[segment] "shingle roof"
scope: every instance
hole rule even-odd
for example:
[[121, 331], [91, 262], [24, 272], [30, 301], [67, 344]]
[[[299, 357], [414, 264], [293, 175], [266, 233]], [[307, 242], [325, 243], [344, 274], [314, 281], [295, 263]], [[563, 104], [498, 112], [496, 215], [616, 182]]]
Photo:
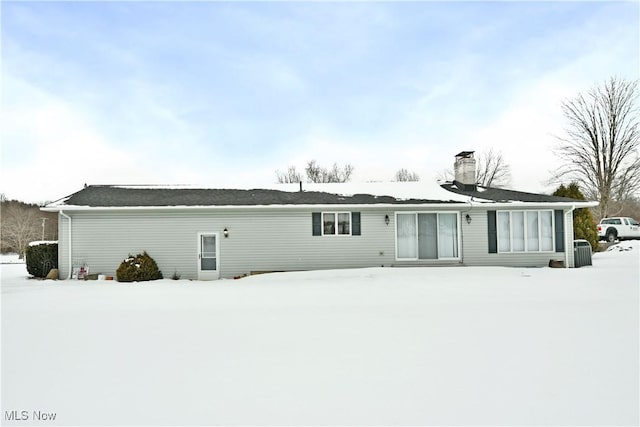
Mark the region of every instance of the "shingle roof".
[[106, 207], [137, 207], [198, 206], [247, 206], [270, 205], [347, 205], [356, 204], [360, 205], [377, 204], [418, 204], [463, 203], [451, 200], [399, 199], [389, 196], [378, 196], [367, 194], [357, 194], [348, 196], [315, 191], [298, 191], [294, 192], [264, 189], [243, 190], [239, 189], [214, 189], [138, 187], [100, 186], [89, 186], [65, 199], [62, 205], [73, 206]]
[[57, 210], [67, 207], [114, 208], [136, 208], [170, 207], [265, 206], [325, 205], [424, 205], [474, 203], [555, 203], [567, 205], [581, 204], [594, 207], [594, 203], [562, 197], [486, 187], [469, 188], [458, 184], [454, 181], [442, 184], [396, 183], [392, 186], [371, 184], [363, 185], [347, 185], [343, 184], [325, 185], [305, 184], [306, 191], [297, 191], [297, 185], [281, 187], [288, 191], [277, 189], [219, 189], [184, 187], [130, 186], [91, 185], [59, 201], [48, 205], [46, 209]]
[[478, 186], [474, 189], [469, 189], [468, 186], [458, 185], [455, 181], [445, 183], [440, 186], [445, 189], [456, 194], [465, 195], [475, 199], [482, 199], [497, 202], [507, 202], [511, 201], [549, 203], [549, 202], [556, 203], [577, 203], [575, 202], [586, 203], [582, 200], [563, 197], [541, 194], [523, 192], [505, 189], [489, 187]]

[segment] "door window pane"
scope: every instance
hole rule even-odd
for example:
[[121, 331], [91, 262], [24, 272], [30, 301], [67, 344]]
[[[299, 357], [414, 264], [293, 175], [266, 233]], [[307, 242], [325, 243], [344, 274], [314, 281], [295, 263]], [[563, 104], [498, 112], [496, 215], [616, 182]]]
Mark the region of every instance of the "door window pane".
[[201, 266], [201, 270], [216, 270], [216, 236], [212, 235], [201, 235], [201, 253], [200, 258]]
[[437, 216], [436, 214], [418, 214], [418, 258], [423, 259], [437, 259], [438, 255]]
[[438, 229], [438, 254], [440, 258], [453, 258], [458, 257], [458, 247], [457, 224], [457, 214], [438, 214], [438, 220], [439, 224]]
[[215, 236], [211, 235], [205, 235], [207, 236], [202, 236], [202, 253], [205, 254], [213, 254], [213, 256], [215, 256], [216, 248], [215, 240]]
[[201, 260], [201, 270], [216, 270], [216, 258], [206, 258], [202, 257]]
[[417, 258], [416, 237], [416, 214], [397, 214], [397, 234], [398, 258]]

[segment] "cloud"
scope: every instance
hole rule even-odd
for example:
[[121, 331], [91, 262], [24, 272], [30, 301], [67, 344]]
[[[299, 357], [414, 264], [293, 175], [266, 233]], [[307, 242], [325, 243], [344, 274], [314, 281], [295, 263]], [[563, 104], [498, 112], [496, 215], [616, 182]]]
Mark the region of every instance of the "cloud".
[[[536, 3], [491, 4], [479, 3], [347, 3], [343, 4], [299, 3], [204, 3], [178, 7], [171, 3], [66, 3], [10, 3], [3, 33], [3, 147], [2, 190], [10, 197], [53, 198], [78, 189], [84, 183], [143, 183], [200, 184], [218, 186], [259, 185], [275, 181], [275, 172], [295, 163], [300, 169], [312, 158], [324, 165], [352, 163], [356, 168], [354, 180], [390, 180], [397, 169], [408, 168], [429, 179], [450, 166], [457, 151], [501, 148], [513, 167], [514, 187], [535, 191], [546, 177], [556, 130], [561, 127], [560, 101], [613, 74], [638, 75], [638, 27], [619, 14], [638, 7], [626, 4]], [[7, 18], [25, 9], [17, 25]], [[608, 31], [596, 31], [602, 24]]]
[[117, 147], [92, 125], [90, 117], [63, 100], [43, 91], [16, 77], [4, 74], [3, 95], [7, 100], [3, 105], [3, 152], [1, 178], [3, 191], [7, 197], [33, 201], [53, 200], [80, 189], [84, 183], [122, 183], [123, 177], [147, 182], [155, 173], [145, 164], [143, 154]]

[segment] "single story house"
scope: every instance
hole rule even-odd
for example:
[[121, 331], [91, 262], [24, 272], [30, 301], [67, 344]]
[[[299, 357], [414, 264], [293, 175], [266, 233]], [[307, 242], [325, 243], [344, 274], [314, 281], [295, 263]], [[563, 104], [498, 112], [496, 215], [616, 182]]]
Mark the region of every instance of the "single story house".
[[176, 273], [184, 279], [205, 280], [236, 277], [257, 272], [369, 267], [429, 266], [436, 265], [547, 266], [550, 260], [563, 261], [567, 267], [573, 267], [573, 209], [594, 206], [598, 203], [475, 185], [474, 152], [462, 152], [456, 157], [454, 181], [441, 183], [427, 182], [351, 184], [290, 184], [276, 189], [217, 189], [177, 187], [91, 185], [42, 209], [59, 212], [59, 268], [61, 277], [71, 278], [74, 269], [84, 267], [92, 273], [113, 275], [125, 257], [145, 251], [154, 258], [166, 278]]

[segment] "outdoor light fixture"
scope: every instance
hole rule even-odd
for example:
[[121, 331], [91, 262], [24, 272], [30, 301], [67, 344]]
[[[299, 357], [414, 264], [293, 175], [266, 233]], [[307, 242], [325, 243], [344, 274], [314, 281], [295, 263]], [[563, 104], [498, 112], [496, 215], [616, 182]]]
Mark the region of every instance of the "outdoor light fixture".
[[466, 214], [465, 218], [468, 225], [469, 224], [471, 223], [471, 218], [469, 214]]
[[229, 232], [227, 228], [225, 227], [223, 231], [223, 234], [225, 238], [228, 238], [229, 234]]
[[386, 225], [388, 226], [390, 222], [390, 219], [388, 214], [386, 214], [384, 220]]

